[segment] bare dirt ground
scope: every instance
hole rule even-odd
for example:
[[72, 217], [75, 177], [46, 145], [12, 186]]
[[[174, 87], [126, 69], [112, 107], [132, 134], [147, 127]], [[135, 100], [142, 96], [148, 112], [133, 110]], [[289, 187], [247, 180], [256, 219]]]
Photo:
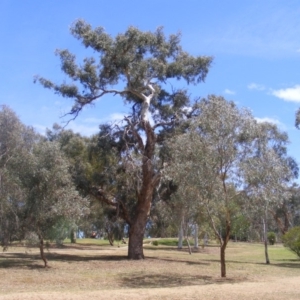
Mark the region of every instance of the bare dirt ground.
[[227, 253], [227, 278], [221, 279], [218, 252], [218, 247], [208, 247], [190, 255], [185, 251], [179, 251], [175, 248], [146, 246], [145, 251], [147, 258], [142, 261], [130, 261], [126, 259], [127, 247], [88, 246], [66, 246], [61, 249], [51, 248], [47, 254], [50, 267], [45, 269], [39, 258], [38, 252], [35, 248], [14, 247], [0, 255], [0, 299], [11, 300], [21, 299], [28, 300], [35, 300], [120, 299], [257, 299], [300, 299], [300, 261], [291, 253], [284, 249], [279, 245], [270, 248], [271, 265], [264, 265], [263, 246], [246, 244], [230, 244]]

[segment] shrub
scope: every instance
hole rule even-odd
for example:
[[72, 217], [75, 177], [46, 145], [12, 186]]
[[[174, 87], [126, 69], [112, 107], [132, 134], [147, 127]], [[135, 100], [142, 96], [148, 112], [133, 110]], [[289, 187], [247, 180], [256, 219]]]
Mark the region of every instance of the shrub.
[[154, 240], [152, 244], [155, 246], [158, 246], [158, 241], [156, 240]]
[[300, 226], [298, 226], [291, 229], [286, 233], [285, 234], [282, 239], [285, 247], [289, 248], [292, 251], [300, 258]]
[[276, 234], [273, 232], [268, 232], [267, 237], [268, 241], [270, 245], [274, 245], [276, 241]]

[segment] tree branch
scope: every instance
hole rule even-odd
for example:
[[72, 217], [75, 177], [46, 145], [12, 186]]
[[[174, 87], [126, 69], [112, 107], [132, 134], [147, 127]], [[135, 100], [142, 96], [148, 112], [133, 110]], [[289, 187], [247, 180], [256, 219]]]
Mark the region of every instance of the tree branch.
[[127, 209], [122, 201], [119, 200], [117, 201], [113, 199], [109, 199], [105, 193], [106, 192], [101, 189], [96, 187], [92, 187], [90, 190], [90, 193], [96, 198], [103, 202], [112, 207], [117, 211], [120, 206], [122, 207], [121, 211], [119, 211], [121, 218], [123, 218], [130, 226], [132, 222]]

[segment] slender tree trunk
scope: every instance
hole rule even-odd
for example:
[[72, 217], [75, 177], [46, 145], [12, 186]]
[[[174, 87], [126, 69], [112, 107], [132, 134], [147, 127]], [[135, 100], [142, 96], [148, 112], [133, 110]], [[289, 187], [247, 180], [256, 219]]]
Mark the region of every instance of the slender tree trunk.
[[39, 240], [40, 242], [39, 246], [41, 258], [43, 260], [44, 264], [45, 269], [47, 266], [48, 268], [48, 263], [44, 253], [44, 241], [42, 236], [40, 234], [39, 236]]
[[76, 243], [76, 232], [75, 228], [72, 227], [71, 230], [70, 235], [70, 239], [71, 243]]
[[181, 221], [180, 224], [179, 232], [178, 241], [178, 249], [182, 249], [183, 245], [183, 223], [182, 225], [183, 221]]
[[190, 245], [188, 236], [186, 234], [186, 239], [189, 251], [190, 256], [192, 253], [191, 246]]
[[208, 242], [208, 236], [206, 231], [203, 238], [203, 245], [206, 246], [207, 246]]
[[227, 213], [226, 225], [225, 232], [225, 237], [223, 240], [221, 237], [222, 244], [221, 242], [220, 252], [221, 270], [221, 277], [226, 277], [226, 269], [225, 252], [226, 248], [229, 241], [230, 233], [231, 229], [231, 225], [230, 216], [228, 212]]
[[108, 232], [107, 234], [109, 242], [111, 246], [114, 246], [114, 236], [113, 232]]
[[198, 237], [198, 224], [195, 223], [194, 228], [194, 248], [197, 249], [199, 248]]
[[263, 219], [263, 224], [264, 240], [264, 244], [265, 254], [266, 264], [270, 264], [270, 262], [268, 252], [268, 247], [267, 230], [267, 226], [266, 222], [267, 220], [266, 216], [267, 218], [267, 214], [265, 211], [265, 217]]
[[2, 236], [1, 243], [4, 250], [6, 250], [8, 248], [9, 240], [9, 223], [7, 219], [2, 222]]
[[226, 244], [222, 243], [224, 244], [220, 247], [220, 254], [221, 270], [221, 277], [226, 277], [226, 269], [225, 254], [226, 246], [223, 246]]

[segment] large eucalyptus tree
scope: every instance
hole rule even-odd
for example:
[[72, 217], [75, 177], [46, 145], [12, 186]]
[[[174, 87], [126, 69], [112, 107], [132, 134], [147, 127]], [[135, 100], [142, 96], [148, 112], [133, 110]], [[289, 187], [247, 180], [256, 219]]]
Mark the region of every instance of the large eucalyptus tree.
[[[203, 56], [191, 56], [180, 47], [180, 34], [165, 36], [161, 27], [154, 32], [143, 32], [134, 27], [129, 27], [125, 34], [119, 34], [113, 38], [100, 27], [94, 29], [83, 20], [77, 20], [70, 29], [73, 36], [81, 41], [85, 47], [93, 49], [97, 56], [84, 59], [83, 64], [78, 65], [74, 55], [67, 50], [58, 50], [57, 54], [61, 60], [61, 69], [70, 79], [69, 83], [58, 84], [41, 77], [36, 78], [45, 88], [49, 88], [60, 95], [75, 100], [70, 115], [75, 119], [85, 106], [92, 104], [98, 99], [110, 94], [122, 97], [127, 104], [131, 105], [129, 115], [124, 118], [124, 125], [116, 129], [107, 130], [112, 142], [118, 142], [118, 150], [122, 158], [127, 157], [129, 162], [133, 162], [140, 168], [135, 188], [135, 202], [128, 207], [122, 199], [113, 193], [108, 193], [104, 186], [96, 186], [97, 191], [94, 195], [114, 208], [118, 213], [130, 225], [128, 258], [133, 259], [139, 259], [144, 258], [143, 249], [143, 237], [155, 189], [159, 183], [161, 175], [159, 169], [155, 167], [154, 162], [156, 145], [165, 137], [164, 133], [171, 129], [177, 118], [186, 113], [185, 107], [189, 105], [189, 98], [186, 91], [170, 89], [175, 79], [189, 83], [195, 84], [205, 80], [212, 58]], [[135, 157], [131, 155], [134, 149]], [[127, 168], [131, 169], [128, 163]]]

